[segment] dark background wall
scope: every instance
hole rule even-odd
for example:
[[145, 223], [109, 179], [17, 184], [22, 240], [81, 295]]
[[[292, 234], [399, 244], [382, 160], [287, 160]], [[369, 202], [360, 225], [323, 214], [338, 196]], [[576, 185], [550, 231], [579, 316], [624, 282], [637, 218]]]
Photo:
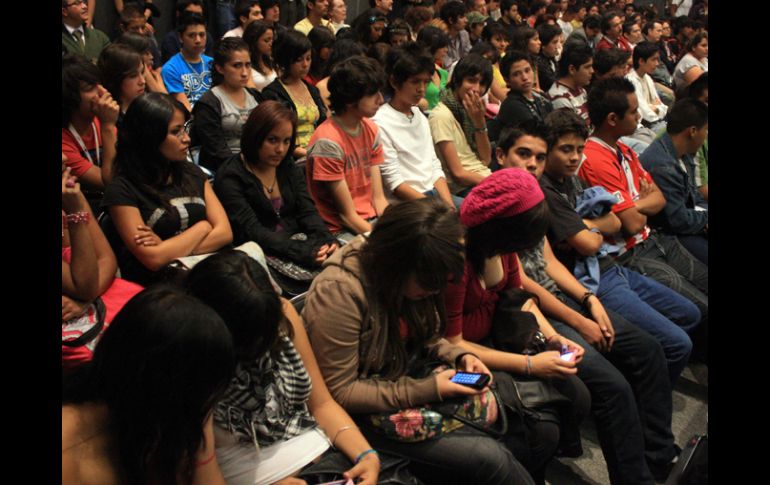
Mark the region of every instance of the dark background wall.
[[[103, 31], [113, 38], [117, 28], [118, 15], [116, 11], [112, 0], [97, 0], [94, 18], [94, 24], [96, 28]], [[154, 0], [154, 4], [159, 8], [162, 14], [160, 18], [154, 18], [154, 24], [157, 38], [159, 42], [167, 32], [173, 28], [173, 24], [175, 0]], [[347, 22], [350, 23], [356, 16], [360, 12], [368, 8], [368, 0], [353, 0], [347, 2]], [[208, 17], [213, 8], [215, 0], [203, 0]], [[305, 0], [295, 0], [304, 4]]]

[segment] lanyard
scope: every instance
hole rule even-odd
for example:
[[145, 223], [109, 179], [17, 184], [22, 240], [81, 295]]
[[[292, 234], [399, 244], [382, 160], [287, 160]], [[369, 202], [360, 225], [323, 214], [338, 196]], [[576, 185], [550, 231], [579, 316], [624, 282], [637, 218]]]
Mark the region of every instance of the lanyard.
[[[78, 133], [74, 128], [71, 123], [68, 128], [68, 129], [73, 136], [80, 147], [85, 156], [89, 161], [90, 163], [94, 164], [93, 160], [89, 152], [86, 147], [84, 142]], [[97, 130], [94, 122], [90, 123], [94, 133], [94, 139], [97, 161], [96, 165], [101, 167], [101, 163], [99, 142]]]

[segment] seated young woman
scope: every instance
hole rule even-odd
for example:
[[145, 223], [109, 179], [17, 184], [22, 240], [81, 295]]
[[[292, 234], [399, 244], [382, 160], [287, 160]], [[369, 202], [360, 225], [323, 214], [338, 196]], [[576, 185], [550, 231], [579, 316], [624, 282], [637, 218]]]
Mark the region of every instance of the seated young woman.
[[251, 62], [248, 46], [244, 40], [238, 37], [227, 37], [218, 42], [214, 52], [212, 71], [212, 88], [201, 97], [192, 110], [193, 118], [191, 137], [194, 145], [200, 145], [200, 153], [199, 164], [215, 172], [219, 169], [223, 162], [240, 151], [241, 132], [249, 114], [263, 99], [259, 91], [246, 87], [251, 73]]
[[178, 289], [161, 286], [144, 290], [128, 302], [118, 314], [97, 346], [91, 363], [85, 365], [63, 384], [62, 425], [62, 485], [114, 485], [126, 483], [156, 483], [184, 485], [225, 485], [214, 452], [212, 408], [231, 378], [235, 363], [232, 339], [221, 318], [210, 308]]
[[279, 38], [274, 50], [274, 55], [282, 76], [263, 89], [262, 93], [265, 98], [279, 101], [291, 109], [297, 114], [298, 122], [295, 146], [292, 154], [296, 160], [307, 156], [307, 145], [316, 127], [322, 123], [327, 117], [326, 108], [317, 88], [303, 79], [308, 75], [311, 64], [311, 53], [312, 45], [305, 35], [298, 31], [290, 30]]
[[432, 358], [464, 371], [490, 374], [489, 370], [475, 355], [441, 338], [445, 324], [443, 293], [448, 281], [463, 272], [463, 230], [453, 209], [439, 199], [431, 197], [408, 201], [387, 208], [368, 237], [358, 236], [335, 253], [325, 264], [322, 273], [313, 281], [302, 313], [321, 372], [332, 395], [346, 411], [355, 415], [364, 435], [375, 447], [411, 459], [415, 473], [435, 484], [439, 476], [482, 484], [533, 484], [531, 477], [506, 446], [485, 432], [466, 426], [429, 441], [408, 443], [392, 440], [379, 433], [368, 418], [368, 414], [416, 407], [457, 396], [470, 396], [483, 392], [450, 381], [456, 372], [453, 368], [424, 377], [410, 377], [416, 369], [412, 362]]
[[154, 64], [154, 56], [152, 50], [151, 40], [147, 36], [133, 32], [125, 32], [112, 42], [115, 44], [119, 44], [128, 46], [138, 52], [142, 57], [144, 65], [144, 70], [145, 88], [146, 92], [156, 92], [167, 93], [166, 89], [161, 76], [161, 67], [153, 68]]
[[261, 20], [250, 23], [244, 32], [243, 39], [248, 46], [251, 60], [251, 81], [248, 87], [252, 87], [260, 91], [276, 79], [277, 75], [272, 55], [272, 48], [275, 37], [274, 27]]
[[111, 44], [102, 51], [97, 63], [102, 79], [102, 84], [118, 103], [120, 107], [120, 111], [116, 125], [119, 129], [122, 124], [122, 119], [128, 107], [132, 101], [145, 92], [146, 81], [145, 76], [145, 66], [140, 54], [130, 47], [120, 44]]
[[[70, 168], [65, 168], [63, 158], [62, 187], [62, 368], [64, 374], [92, 358], [94, 346], [115, 315], [129, 299], [142, 290], [141, 286], [115, 277], [117, 266], [116, 258], [98, 224]], [[103, 324], [102, 330], [86, 341], [79, 344], [96, 325], [101, 317]], [[103, 310], [97, 302], [97, 298], [104, 306]]]
[[317, 470], [333, 471], [341, 478], [360, 479], [359, 484], [370, 485], [377, 483], [381, 462], [347, 413], [334, 401], [324, 383], [301, 319], [291, 303], [275, 294], [264, 268], [253, 259], [237, 250], [227, 250], [211, 256], [194, 267], [185, 281], [189, 291], [216, 310], [225, 322], [233, 336], [237, 358], [236, 372], [223, 396], [214, 407], [214, 433], [217, 459], [228, 485], [288, 483], [318, 483]]
[[200, 168], [186, 160], [190, 141], [188, 130], [190, 114], [182, 104], [167, 94], [149, 93], [141, 96], [132, 103], [124, 118], [124, 124], [119, 134], [119, 149], [116, 158], [116, 175], [105, 193], [103, 206], [107, 207], [121, 243], [115, 249], [122, 276], [145, 286], [159, 277], [158, 271], [177, 258], [216, 251], [232, 242], [232, 231], [225, 211]]
[[[548, 350], [532, 355], [495, 350], [491, 340], [493, 322], [502, 293], [512, 288], [522, 288], [522, 273], [516, 252], [533, 246], [544, 237], [548, 225], [547, 204], [535, 178], [524, 170], [505, 169], [494, 172], [470, 191], [460, 208], [460, 219], [467, 229], [465, 250], [466, 254], [465, 269], [459, 282], [449, 284], [446, 293], [447, 325], [445, 335], [447, 340], [477, 355], [490, 368], [518, 375], [550, 380], [558, 390], [572, 402], [570, 406], [556, 410], [560, 420], [561, 427], [547, 421], [538, 421], [534, 427], [535, 432], [530, 438], [530, 446], [539, 450], [525, 463], [537, 483], [544, 484], [545, 468], [555, 452], [559, 442], [563, 453], [573, 456], [579, 455], [581, 450], [578, 426], [590, 408], [590, 396], [584, 384], [575, 375], [584, 352], [582, 347], [557, 333], [530, 297], [520, 308], [534, 315], [540, 330], [546, 339]], [[574, 353], [574, 359], [570, 361], [561, 360], [558, 350], [563, 347]]]
[[307, 190], [305, 179], [302, 169], [295, 164], [291, 156], [293, 151], [297, 121], [295, 113], [278, 102], [269, 100], [262, 103], [252, 111], [243, 129], [240, 155], [232, 157], [221, 166], [214, 181], [214, 190], [219, 197], [231, 222], [236, 246], [251, 240], [257, 242], [267, 255], [291, 261], [308, 268], [317, 268], [338, 248], [338, 243], [328, 230]]

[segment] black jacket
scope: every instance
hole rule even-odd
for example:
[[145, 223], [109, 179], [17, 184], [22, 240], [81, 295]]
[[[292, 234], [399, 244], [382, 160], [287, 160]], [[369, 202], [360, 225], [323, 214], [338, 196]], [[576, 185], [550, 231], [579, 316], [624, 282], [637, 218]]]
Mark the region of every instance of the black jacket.
[[[263, 98], [267, 100], [275, 100], [280, 102], [297, 113], [297, 109], [289, 94], [284, 88], [280, 81], [279, 77], [262, 89]], [[320, 114], [319, 118], [315, 125], [317, 127], [326, 120], [326, 108], [321, 96], [320, 91], [314, 86], [303, 79], [302, 81], [307, 86], [312, 98], [317, 106]]]
[[[226, 136], [222, 129], [222, 108], [220, 100], [209, 90], [195, 104], [192, 111], [194, 118], [191, 135], [192, 146], [201, 146], [199, 164], [215, 172], [216, 172], [223, 163], [234, 155], [228, 146]], [[252, 88], [246, 88], [247, 92], [259, 103], [264, 100], [263, 96], [256, 90]]]
[[[274, 210], [272, 204], [265, 194], [261, 182], [245, 167], [239, 155], [227, 160], [220, 168], [214, 180], [214, 189], [226, 211], [232, 226], [235, 246], [253, 240], [262, 247], [266, 254], [287, 258], [306, 267], [315, 267], [314, 256], [322, 245], [336, 241], [321, 218], [307, 190], [303, 170], [295, 164], [290, 156], [285, 158], [277, 168], [277, 184], [280, 188], [283, 204], [279, 217]], [[301, 232], [308, 236], [307, 241], [291, 240], [291, 236]], [[279, 222], [284, 230], [276, 232], [276, 227]]]

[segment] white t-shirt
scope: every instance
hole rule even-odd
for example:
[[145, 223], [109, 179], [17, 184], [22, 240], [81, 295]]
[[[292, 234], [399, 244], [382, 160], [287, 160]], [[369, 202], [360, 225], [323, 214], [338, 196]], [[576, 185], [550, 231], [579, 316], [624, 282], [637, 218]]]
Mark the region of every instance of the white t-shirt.
[[255, 85], [257, 90], [260, 91], [265, 87], [272, 82], [277, 78], [277, 74], [275, 70], [266, 76], [262, 74], [258, 71], [252, 67], [252, 79]]
[[403, 183], [407, 183], [411, 188], [421, 193], [432, 190], [437, 179], [445, 176], [435, 151], [428, 121], [416, 106], [412, 106], [412, 118], [394, 109], [389, 103], [382, 105], [372, 119], [378, 125], [384, 153], [384, 161], [380, 167], [385, 189], [386, 196], [390, 202], [399, 200], [392, 194], [393, 190]]

